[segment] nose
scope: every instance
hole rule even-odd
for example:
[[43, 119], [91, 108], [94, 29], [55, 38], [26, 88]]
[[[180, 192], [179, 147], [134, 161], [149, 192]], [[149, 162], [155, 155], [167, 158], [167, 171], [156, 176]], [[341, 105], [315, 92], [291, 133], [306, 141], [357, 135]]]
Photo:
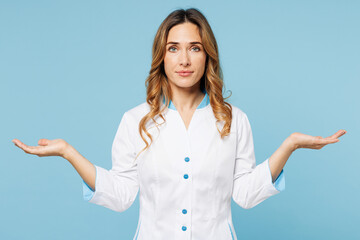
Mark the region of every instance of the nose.
[[191, 64], [189, 53], [186, 51], [182, 51], [180, 55], [180, 65], [183, 66], [190, 66]]

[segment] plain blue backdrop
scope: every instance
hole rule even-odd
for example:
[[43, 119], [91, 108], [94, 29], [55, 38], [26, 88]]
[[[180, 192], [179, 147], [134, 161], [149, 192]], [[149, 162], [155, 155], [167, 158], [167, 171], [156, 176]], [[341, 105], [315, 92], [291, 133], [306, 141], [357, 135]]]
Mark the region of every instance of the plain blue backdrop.
[[197, 7], [208, 18], [218, 42], [226, 89], [233, 91], [229, 101], [247, 113], [253, 130], [257, 165], [269, 157], [292, 132], [297, 132], [326, 137], [341, 129], [349, 131], [338, 143], [327, 146], [320, 150], [300, 149], [291, 156], [284, 169], [287, 190], [246, 211], [232, 202], [233, 221], [239, 239], [360, 239], [359, 227], [360, 219], [359, 103], [360, 59], [360, 1], [207, 1], [25, 1], [0, 1], [0, 98], [1, 102], [0, 147], [0, 239], [132, 239], [135, 233], [139, 211], [139, 199], [126, 211], [120, 213], [86, 202], [82, 198], [82, 181], [78, 174], [66, 160], [56, 157], [41, 158], [26, 154], [10, 141], [15, 137], [34, 146], [40, 138], [64, 138], [94, 164], [111, 169], [111, 145], [123, 112], [145, 101], [145, 80], [150, 69], [152, 41], [161, 22], [170, 12], [178, 8]]

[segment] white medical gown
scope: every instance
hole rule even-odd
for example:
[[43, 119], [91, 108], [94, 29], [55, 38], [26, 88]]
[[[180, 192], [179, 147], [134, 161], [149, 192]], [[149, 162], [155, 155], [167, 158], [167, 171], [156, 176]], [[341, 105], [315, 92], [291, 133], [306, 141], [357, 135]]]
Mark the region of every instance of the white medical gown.
[[148, 104], [144, 103], [128, 111], [124, 114], [116, 134], [112, 148], [112, 167], [110, 171], [96, 165], [96, 178], [95, 191], [93, 191], [83, 182], [84, 200], [121, 212], [131, 207], [139, 191], [140, 210], [138, 226], [133, 239], [140, 240], [226, 240], [237, 239], [232, 221], [231, 208], [231, 197], [240, 206], [247, 209], [255, 206], [269, 197], [278, 193], [284, 189], [285, 185], [283, 170], [277, 179], [273, 184], [268, 159], [256, 166], [252, 133], [249, 121], [246, 114], [238, 108], [232, 105], [232, 117], [231, 133], [222, 140], [216, 126], [221, 129], [221, 124], [216, 125], [216, 121], [207, 94], [195, 111], [187, 130], [180, 115], [172, 103], [168, 107], [164, 113], [165, 124], [161, 118], [156, 118], [157, 123], [163, 123], [157, 129], [153, 123], [148, 123], [148, 128], [153, 137], [153, 142], [149, 149], [141, 153], [135, 162], [135, 158], [145, 145], [139, 134], [139, 123], [142, 118], [149, 110]]

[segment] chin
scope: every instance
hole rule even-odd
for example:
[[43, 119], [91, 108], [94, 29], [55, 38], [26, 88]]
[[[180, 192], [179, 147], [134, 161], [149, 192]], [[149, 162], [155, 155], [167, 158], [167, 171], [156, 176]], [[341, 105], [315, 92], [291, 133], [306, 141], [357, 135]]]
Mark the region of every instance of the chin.
[[171, 79], [174, 79], [169, 81], [171, 86], [175, 87], [176, 88], [180, 88], [187, 89], [195, 87], [197, 85], [199, 85], [200, 80], [197, 81], [193, 78], [189, 78], [183, 77], [179, 78], [178, 76], [175, 76]]
[[193, 83], [186, 83], [182, 82], [184, 83], [180, 83], [174, 84], [177, 86], [175, 87], [187, 89], [190, 88], [194, 88], [192, 87], [196, 86], [196, 83], [191, 82]]

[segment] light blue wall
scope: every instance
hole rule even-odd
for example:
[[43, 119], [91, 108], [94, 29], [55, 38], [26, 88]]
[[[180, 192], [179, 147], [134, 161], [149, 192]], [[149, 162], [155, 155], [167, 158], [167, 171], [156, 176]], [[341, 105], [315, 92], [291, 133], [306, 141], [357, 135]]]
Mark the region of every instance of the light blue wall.
[[119, 213], [82, 201], [82, 180], [69, 163], [58, 157], [41, 158], [25, 154], [10, 141], [16, 137], [28, 144], [36, 145], [39, 138], [64, 138], [92, 162], [107, 169], [111, 169], [111, 145], [123, 112], [145, 101], [144, 82], [150, 68], [152, 41], [159, 24], [173, 10], [179, 7], [198, 7], [210, 22], [218, 42], [226, 86], [233, 94], [229, 101], [247, 113], [253, 129], [256, 156], [258, 165], [272, 154], [287, 136], [296, 131], [312, 135], [329, 136], [339, 129], [345, 129], [349, 132], [337, 143], [319, 150], [302, 149], [295, 152], [285, 167], [287, 189], [250, 210], [243, 210], [233, 202], [233, 219], [239, 239], [360, 239], [358, 228], [360, 217], [359, 104], [360, 56], [360, 1], [207, 1], [84, 1], [3, 1], [0, 4], [0, 101], [1, 106], [0, 145], [2, 156], [0, 163], [0, 239], [131, 239], [135, 233], [138, 217], [139, 199], [125, 212]]

